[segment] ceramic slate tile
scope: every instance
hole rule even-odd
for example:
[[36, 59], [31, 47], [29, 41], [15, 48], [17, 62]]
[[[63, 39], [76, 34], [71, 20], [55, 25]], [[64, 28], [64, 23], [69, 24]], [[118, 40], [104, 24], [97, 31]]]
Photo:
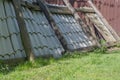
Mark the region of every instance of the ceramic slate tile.
[[6, 38], [0, 38], [2, 48], [1, 49], [2, 53], [0, 55], [3, 55], [4, 57], [4, 54], [8, 54], [8, 55], [13, 53], [13, 50], [10, 40], [9, 36], [8, 38], [4, 39]]
[[7, 26], [6, 20], [2, 20], [1, 22], [0, 20], [0, 35], [5, 38], [7, 38], [9, 35], [8, 31]]
[[[7, 19], [6, 19], [9, 31], [9, 32], [11, 35], [14, 34], [18, 34], [19, 32], [18, 24], [17, 23], [14, 10], [12, 3], [10, 2], [5, 1], [4, 4], [5, 4], [4, 8], [5, 6], [5, 12]], [[10, 10], [7, 10], [8, 9]], [[11, 26], [12, 26], [12, 27], [11, 28]]]
[[5, 18], [4, 8], [3, 1], [4, 0], [0, 0], [0, 9], [1, 7], [0, 12], [0, 18], [1, 20]]
[[[26, 56], [24, 52], [18, 50], [18, 52], [17, 50], [13, 56], [15, 56], [11, 59], [14, 59], [25, 58]], [[22, 53], [22, 54], [21, 55], [21, 53]]]
[[2, 47], [3, 41], [2, 37], [1, 39], [0, 37], [0, 54], [1, 56], [5, 54], [3, 54], [4, 50], [3, 52], [3, 45]]
[[15, 51], [22, 50], [23, 50], [23, 49], [20, 44], [22, 44], [21, 41], [20, 43], [18, 39], [21, 39], [17, 37], [19, 36], [15, 34], [14, 33], [11, 37], [11, 41], [13, 46], [13, 48]]

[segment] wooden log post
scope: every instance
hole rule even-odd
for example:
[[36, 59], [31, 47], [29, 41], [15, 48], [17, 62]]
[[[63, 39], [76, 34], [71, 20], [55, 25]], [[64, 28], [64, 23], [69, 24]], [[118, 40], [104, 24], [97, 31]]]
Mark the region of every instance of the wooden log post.
[[[74, 9], [69, 1], [70, 0], [63, 0], [63, 1], [70, 11], [71, 11], [75, 18], [77, 22], [82, 28], [83, 30], [89, 38], [91, 41], [92, 39], [93, 45], [100, 46], [99, 42], [97, 40], [94, 36], [96, 35], [94, 33], [94, 35], [90, 33], [90, 32], [87, 25], [84, 23], [80, 17], [75, 9]], [[89, 31], [89, 32], [88, 33], [88, 31]], [[91, 35], [91, 36], [90, 37], [90, 35]]]
[[55, 32], [56, 35], [60, 41], [62, 45], [65, 50], [68, 50], [67, 45], [67, 43], [60, 31], [59, 27], [58, 27], [53, 18], [52, 15], [49, 10], [44, 0], [37, 0], [37, 2], [40, 8], [44, 13], [50, 25]]
[[119, 42], [120, 38], [113, 28], [112, 28], [108, 22], [99, 11], [92, 2], [91, 0], [88, 0], [88, 2], [92, 8], [93, 8], [95, 12], [99, 17], [107, 28], [111, 33], [116, 40], [117, 42], [118, 40]]
[[23, 16], [21, 6], [21, 0], [12, 0], [14, 7], [16, 15], [16, 17], [20, 31], [21, 38], [23, 45], [27, 58], [27, 60], [32, 61], [34, 61], [35, 56], [34, 53], [31, 43], [31, 41], [27, 30], [25, 22]]

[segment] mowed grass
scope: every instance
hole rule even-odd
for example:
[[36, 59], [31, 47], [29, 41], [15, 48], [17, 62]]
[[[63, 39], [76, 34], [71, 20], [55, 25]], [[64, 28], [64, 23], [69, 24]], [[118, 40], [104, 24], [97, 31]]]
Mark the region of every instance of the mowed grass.
[[22, 63], [14, 67], [9, 67], [5, 65], [4, 64], [5, 69], [3, 68], [1, 68], [0, 76], [0, 80], [120, 80], [120, 51], [111, 51], [113, 52], [103, 53], [105, 54], [98, 52], [93, 52], [85, 53], [75, 52], [71, 54], [67, 55], [67, 54], [62, 58], [58, 60], [52, 59], [39, 59], [37, 60], [33, 63], [28, 62]]

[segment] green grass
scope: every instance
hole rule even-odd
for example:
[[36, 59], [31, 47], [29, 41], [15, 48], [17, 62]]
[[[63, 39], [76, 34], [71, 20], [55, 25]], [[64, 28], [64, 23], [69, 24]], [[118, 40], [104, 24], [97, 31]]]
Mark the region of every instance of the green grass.
[[39, 59], [37, 60], [33, 63], [28, 62], [22, 63], [14, 67], [8, 67], [7, 65], [3, 65], [3, 68], [0, 68], [1, 72], [0, 73], [0, 80], [120, 80], [120, 51], [114, 51], [107, 53], [102, 54], [102, 53], [95, 51], [96, 52], [84, 53], [74, 52], [74, 54], [70, 54], [68, 57], [67, 53], [63, 58], [59, 60], [49, 59]]

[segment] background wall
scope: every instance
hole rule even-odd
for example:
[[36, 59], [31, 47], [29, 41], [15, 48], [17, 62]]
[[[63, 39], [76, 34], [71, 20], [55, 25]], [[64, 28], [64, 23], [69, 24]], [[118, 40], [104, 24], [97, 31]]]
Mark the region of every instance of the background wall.
[[113, 25], [113, 27], [117, 32], [119, 35], [120, 37], [120, 0], [94, 0], [94, 2], [99, 10], [101, 11], [103, 15], [108, 21], [111, 25], [112, 27]]

